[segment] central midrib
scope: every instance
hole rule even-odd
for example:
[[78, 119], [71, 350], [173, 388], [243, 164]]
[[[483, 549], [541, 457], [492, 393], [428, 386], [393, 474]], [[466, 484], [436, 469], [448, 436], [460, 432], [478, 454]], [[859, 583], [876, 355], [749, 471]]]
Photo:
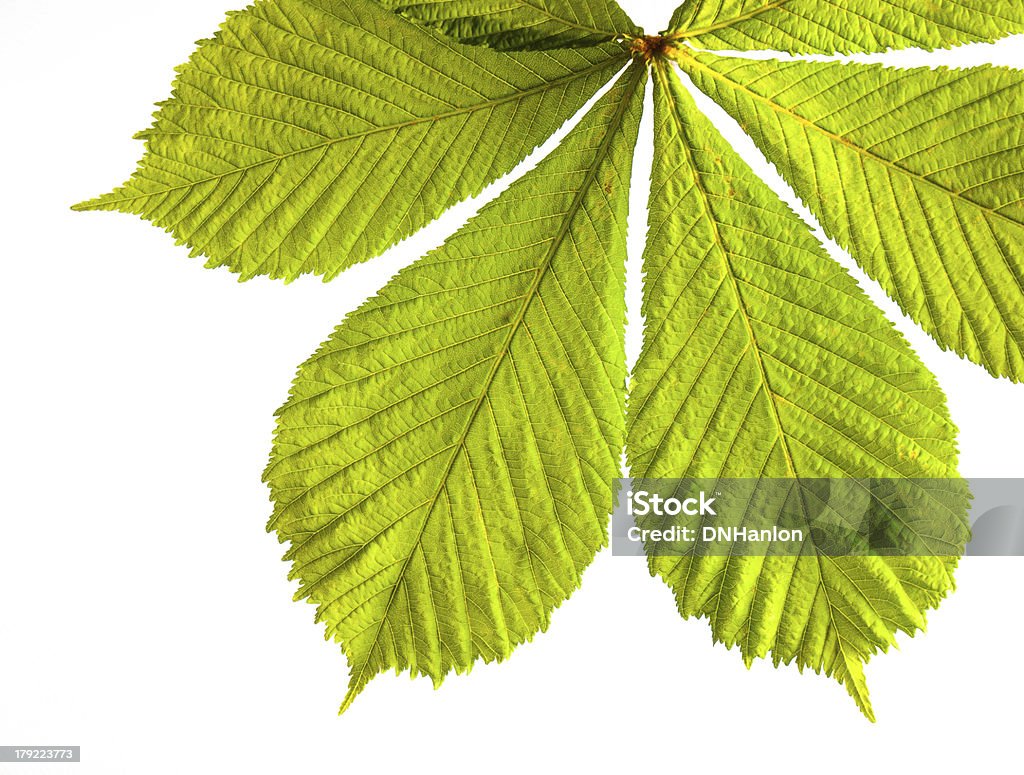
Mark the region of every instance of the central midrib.
[[611, 38], [626, 34], [622, 31], [616, 31], [604, 30], [582, 24], [576, 21], [561, 17], [553, 13], [548, 9], [532, 2], [528, 0], [519, 0], [524, 4], [533, 9], [538, 13], [543, 15], [554, 21], [564, 24], [569, 27], [586, 32], [590, 32]]
[[751, 98], [766, 105], [775, 112], [793, 119], [803, 126], [810, 128], [863, 157], [913, 179], [922, 182], [948, 196], [956, 198], [984, 212], [988, 215], [1005, 221], [1018, 227], [1024, 224], [996, 210], [946, 187], [919, 173], [913, 171], [882, 157], [844, 137], [831, 131], [776, 102], [755, 92], [748, 87], [719, 72], [699, 61], [689, 53], [680, 52], [679, 62], [689, 63], [714, 79], [722, 82], [733, 88], [746, 94]]
[[[728, 277], [757, 367], [761, 388], [765, 393], [775, 428], [790, 476], [796, 481], [800, 479], [776, 402], [776, 392], [772, 389], [762, 357], [756, 334], [734, 272], [729, 251], [726, 247], [712, 209], [709, 198], [693, 155], [690, 141], [680, 135], [684, 152], [694, 173], [695, 188], [701, 197], [701, 205], [713, 232], [716, 247], [722, 258], [723, 271]], [[844, 639], [833, 615], [834, 606], [831, 601], [826, 583], [821, 553], [811, 535], [810, 542], [814, 552], [818, 574], [818, 585], [825, 597], [830, 625], [836, 633], [837, 644], [851, 682], [850, 688], [854, 690], [865, 708], [869, 707], [867, 697], [862, 695], [861, 688], [852, 675], [852, 669], [858, 662], [849, 658], [843, 645]], [[805, 522], [809, 522], [809, 512], [803, 488], [798, 482], [797, 487]], [[725, 564], [725, 574], [734, 555], [731, 546]], [[798, 563], [794, 563], [794, 575]], [[719, 595], [718, 606], [722, 602]], [[759, 571], [758, 583], [761, 575]]]
[[[408, 567], [430, 519], [439, 497], [446, 485], [451, 472], [500, 367], [509, 353], [511, 344], [559, 248], [568, 234], [572, 220], [579, 210], [603, 160], [607, 155], [616, 132], [621, 126], [628, 106], [633, 98], [640, 79], [644, 72], [642, 66], [634, 65], [634, 73], [592, 163], [585, 176], [541, 265], [537, 268], [536, 275], [517, 314], [486, 378], [461, 434], [453, 449], [447, 465], [431, 498], [427, 503], [420, 528], [395, 582], [374, 636], [373, 645], [377, 642], [380, 632], [403, 580]], [[356, 686], [365, 671], [368, 660], [363, 663], [352, 685]]]
[[[93, 201], [72, 208], [80, 210], [142, 199], [183, 189], [187, 189], [226, 178], [232, 175], [243, 173], [296, 156], [320, 150], [338, 143], [362, 138], [379, 133], [401, 130], [412, 126], [439, 121], [525, 99], [533, 95], [547, 91], [560, 84], [588, 76], [621, 62], [619, 57], [612, 57], [585, 69], [573, 72], [523, 91], [515, 92], [507, 96], [439, 114], [414, 118], [406, 121], [373, 128], [331, 139], [282, 154], [275, 154], [266, 159], [247, 165], [236, 167], [228, 171], [179, 185], [164, 187], [144, 193], [115, 198], [102, 197]], [[168, 133], [152, 132], [149, 136], [188, 133]]]
[[789, 0], [775, 0], [777, 1], [765, 5], [743, 14], [700, 28], [686, 29], [670, 34], [671, 39], [681, 39], [703, 35], [731, 26], [743, 21], [746, 21], [770, 10], [777, 10]]

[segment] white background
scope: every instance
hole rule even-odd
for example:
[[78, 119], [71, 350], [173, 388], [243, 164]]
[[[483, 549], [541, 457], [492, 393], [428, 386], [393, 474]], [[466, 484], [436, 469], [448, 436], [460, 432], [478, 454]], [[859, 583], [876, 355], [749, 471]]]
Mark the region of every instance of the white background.
[[[296, 369], [340, 319], [403, 265], [435, 246], [507, 180], [376, 261], [353, 268], [331, 285], [307, 278], [286, 286], [262, 278], [240, 285], [226, 270], [208, 271], [161, 231], [131, 216], [70, 213], [70, 204], [108, 190], [130, 174], [142, 148], [130, 135], [149, 124], [150, 104], [167, 96], [172, 69], [221, 21], [224, 8], [214, 0], [66, 2], [0, 0], [2, 279], [2, 505], [0, 509], [0, 745], [80, 744], [83, 764], [34, 766], [30, 770], [87, 773], [427, 771], [533, 771], [612, 772], [624, 768], [833, 771], [1008, 769], [1019, 755], [1023, 561], [982, 558], [964, 561], [957, 593], [930, 617], [929, 630], [867, 667], [879, 724], [865, 722], [838, 683], [759, 662], [748, 672], [737, 654], [713, 645], [705, 622], [680, 620], [667, 588], [647, 575], [643, 562], [600, 554], [574, 597], [555, 613], [552, 628], [500, 666], [478, 666], [469, 677], [451, 677], [437, 693], [427, 681], [387, 675], [376, 678], [343, 718], [335, 715], [348, 678], [345, 659], [312, 622], [313, 608], [292, 602], [280, 545], [263, 530], [271, 506], [260, 479], [277, 409]], [[1024, 387], [997, 380], [933, 344], [858, 274], [940, 378], [961, 433], [962, 471], [967, 476], [1023, 476]], [[638, 283], [650, 149], [650, 120], [642, 127], [631, 223], [630, 350], [639, 345]], [[901, 54], [890, 62], [1024, 65], [1022, 38], [935, 55]], [[623, 3], [649, 31], [663, 27], [675, 2]], [[736, 144], [794, 205], [793, 197], [748, 142]], [[0, 765], [0, 772], [27, 772], [26, 765]], [[714, 113], [732, 139], [735, 127]]]

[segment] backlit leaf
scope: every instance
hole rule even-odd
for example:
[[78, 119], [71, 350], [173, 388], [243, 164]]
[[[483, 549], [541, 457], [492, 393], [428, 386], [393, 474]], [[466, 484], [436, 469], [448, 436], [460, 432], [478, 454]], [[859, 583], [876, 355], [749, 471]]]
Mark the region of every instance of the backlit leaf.
[[672, 34], [700, 48], [724, 50], [778, 50], [798, 53], [873, 52], [912, 47], [931, 50], [970, 42], [989, 41], [1024, 31], [1024, 3], [1016, 0], [792, 0], [690, 0], [677, 9], [670, 24]]
[[697, 53], [679, 59], [696, 84], [735, 117], [814, 213], [830, 237], [846, 248], [891, 297], [946, 349], [952, 349], [1000, 376], [1024, 379], [1024, 115], [1024, 73], [1004, 68], [898, 70], [882, 66], [811, 62], [754, 61]]
[[552, 609], [572, 593], [598, 548], [607, 542], [606, 528], [624, 435], [625, 362], [623, 345], [625, 234], [630, 168], [642, 104], [644, 68], [634, 66], [570, 133], [556, 151], [483, 210], [441, 248], [406, 269], [344, 323], [299, 372], [289, 401], [281, 410], [273, 454], [266, 474], [276, 506], [270, 527], [291, 544], [292, 577], [302, 581], [299, 596], [318, 604], [318, 616], [349, 657], [351, 677], [346, 707], [373, 676], [389, 668], [430, 676], [437, 685], [449, 671], [467, 672], [476, 659], [500, 660], [548, 624]]
[[[916, 497], [904, 508], [870, 492], [864, 511], [881, 520], [845, 555], [811, 532], [796, 553], [753, 556], [729, 540], [724, 558], [696, 551], [670, 558], [651, 551], [650, 568], [671, 586], [683, 616], [707, 616], [714, 638], [743, 653], [829, 674], [873, 717], [863, 669], [871, 656], [924, 627], [925, 613], [947, 595], [965, 539], [966, 486], [956, 478], [956, 434], [937, 383], [896, 330], [790, 209], [741, 161], [679, 83], [673, 61], [750, 134], [825, 228], [938, 343], [1014, 380], [1024, 380], [1024, 89], [1020, 72], [1000, 68], [899, 70], [857, 64], [722, 57], [705, 49], [780, 49], [800, 55], [947, 47], [1024, 32], [1024, 4], [1017, 0], [690, 0], [677, 9], [667, 34], [645, 36], [613, 0], [260, 0], [229, 19], [179, 70], [171, 98], [159, 107], [136, 175], [113, 192], [76, 208], [137, 213], [239, 277], [333, 276], [375, 256], [508, 172], [608, 86], [556, 150], [486, 207], [439, 249], [405, 269], [341, 325], [300, 370], [279, 421], [266, 478], [275, 506], [269, 527], [288, 548], [292, 578], [349, 659], [351, 674], [344, 710], [374, 676], [391, 668], [440, 681], [480, 660], [501, 660], [546, 626], [604, 543], [623, 444], [636, 479], [781, 479], [784, 491], [803, 493], [810, 482], [894, 481]], [[643, 305], [647, 325], [626, 408], [624, 298], [628, 186], [648, 71], [656, 73], [655, 149]], [[934, 552], [870, 553], [875, 537], [920, 536]], [[916, 496], [945, 481], [951, 498], [920, 508]], [[805, 525], [813, 518], [805, 500], [786, 500]], [[841, 535], [861, 539], [852, 521], [842, 520]]]
[[580, 108], [628, 59], [618, 44], [545, 52], [506, 53], [461, 45], [418, 26], [368, 0], [263, 0], [245, 11], [232, 14], [213, 40], [204, 42], [178, 74], [172, 99], [162, 105], [152, 128], [142, 133], [147, 150], [138, 170], [124, 186], [78, 208], [116, 210], [143, 215], [209, 259], [208, 266], [226, 266], [246, 279], [259, 275], [291, 279], [307, 272], [331, 278], [347, 267], [377, 255], [511, 169]]
[[[955, 476], [955, 431], [934, 378], [841, 266], [828, 257], [805, 224], [746, 166], [702, 114], [670, 69], [659, 67], [655, 95], [656, 150], [652, 184], [649, 240], [644, 260], [645, 345], [631, 380], [627, 451], [633, 477], [931, 478]], [[924, 608], [935, 606], [951, 587], [955, 558], [825, 556], [808, 536], [797, 556], [750, 556], [650, 557], [650, 568], [672, 587], [682, 616], [708, 617], [715, 639], [739, 647], [746, 661], [762, 656], [823, 672], [842, 682], [866, 715], [873, 719], [862, 664], [894, 643], [897, 630], [911, 633], [924, 626]], [[965, 541], [963, 512], [948, 516]]]
[[614, 0], [502, 0], [496, 3], [482, 3], [477, 0], [378, 0], [381, 4], [419, 22], [433, 26], [466, 43], [483, 44], [505, 49], [536, 49], [590, 45], [639, 34], [640, 30]]

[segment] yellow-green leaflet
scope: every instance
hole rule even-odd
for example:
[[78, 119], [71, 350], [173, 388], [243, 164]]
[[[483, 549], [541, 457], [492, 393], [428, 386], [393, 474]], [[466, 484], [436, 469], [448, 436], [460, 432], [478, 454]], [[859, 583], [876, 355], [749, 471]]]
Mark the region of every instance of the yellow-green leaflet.
[[628, 61], [625, 50], [616, 44], [556, 51], [507, 53], [457, 44], [367, 0], [265, 0], [230, 16], [213, 40], [205, 42], [179, 71], [172, 99], [161, 105], [152, 128], [142, 133], [147, 151], [132, 179], [111, 193], [78, 207], [136, 213], [167, 229], [214, 266], [226, 266], [246, 279], [259, 275], [290, 279], [309, 272], [331, 278], [350, 265], [374, 257], [514, 167], [573, 114]]
[[504, 0], [484, 4], [476, 0], [379, 0], [380, 4], [421, 23], [432, 26], [465, 43], [482, 44], [504, 49], [535, 49], [590, 45], [640, 34], [640, 30], [614, 0]]
[[577, 587], [581, 573], [607, 539], [607, 520], [624, 437], [625, 363], [623, 345], [625, 237], [629, 177], [643, 98], [644, 68], [633, 65], [548, 158], [487, 207], [440, 248], [401, 272], [374, 298], [347, 318], [316, 354], [302, 366], [287, 404], [281, 409], [273, 453], [266, 475], [276, 507], [269, 527], [291, 544], [292, 577], [302, 581], [298, 596], [316, 603], [328, 636], [339, 640], [352, 666], [346, 707], [372, 677], [389, 668], [430, 676], [438, 684], [449, 671], [467, 672], [476, 659], [500, 660], [548, 624], [551, 611]]
[[1017, 0], [834, 0], [690, 0], [677, 9], [670, 23], [671, 34], [700, 48], [727, 50], [774, 50], [798, 53], [875, 52], [911, 47], [929, 49], [943, 48], [971, 42], [992, 41], [1011, 34], [1024, 32], [1024, 3]]
[[841, 244], [911, 317], [947, 349], [952, 349], [997, 375], [1024, 380], [1024, 131], [1024, 73], [1003, 68], [901, 70], [876, 66], [834, 63], [754, 61], [696, 53], [678, 59], [699, 87], [735, 117], [819, 219], [828, 235]]
[[[697, 108], [670, 68], [658, 65], [655, 87], [655, 159], [652, 181], [649, 240], [644, 258], [645, 345], [630, 382], [627, 452], [633, 477], [956, 477], [955, 431], [934, 378], [843, 268], [830, 259], [804, 223], [745, 165]], [[862, 667], [872, 654], [893, 644], [898, 630], [911, 633], [924, 626], [924, 611], [951, 590], [955, 558], [828, 557], [807, 540], [799, 557], [650, 557], [650, 568], [672, 587], [682, 616], [707, 616], [716, 640], [739, 647], [746, 661], [762, 656], [827, 673], [842, 682], [865, 714], [873, 718]], [[966, 516], [949, 513], [955, 526]]]

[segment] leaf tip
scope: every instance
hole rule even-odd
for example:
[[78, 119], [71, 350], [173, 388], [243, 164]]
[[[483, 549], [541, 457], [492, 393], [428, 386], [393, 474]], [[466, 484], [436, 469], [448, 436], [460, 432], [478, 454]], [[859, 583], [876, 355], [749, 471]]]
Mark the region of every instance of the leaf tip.
[[356, 694], [351, 688], [347, 693], [338, 711], [338, 715], [341, 716], [348, 710], [355, 698]]
[[353, 677], [349, 684], [347, 691], [337, 714], [341, 716], [349, 709], [356, 698], [362, 691], [366, 684], [365, 680], [360, 681], [357, 677]]
[[863, 671], [863, 664], [859, 662], [853, 662], [845, 660], [847, 667], [846, 674], [842, 677], [842, 682], [853, 700], [866, 718], [872, 723], [876, 723], [876, 717], [872, 706], [866, 681]]
[[84, 200], [71, 205], [70, 209], [75, 212], [82, 212], [95, 211], [102, 208], [104, 197], [96, 197]]

